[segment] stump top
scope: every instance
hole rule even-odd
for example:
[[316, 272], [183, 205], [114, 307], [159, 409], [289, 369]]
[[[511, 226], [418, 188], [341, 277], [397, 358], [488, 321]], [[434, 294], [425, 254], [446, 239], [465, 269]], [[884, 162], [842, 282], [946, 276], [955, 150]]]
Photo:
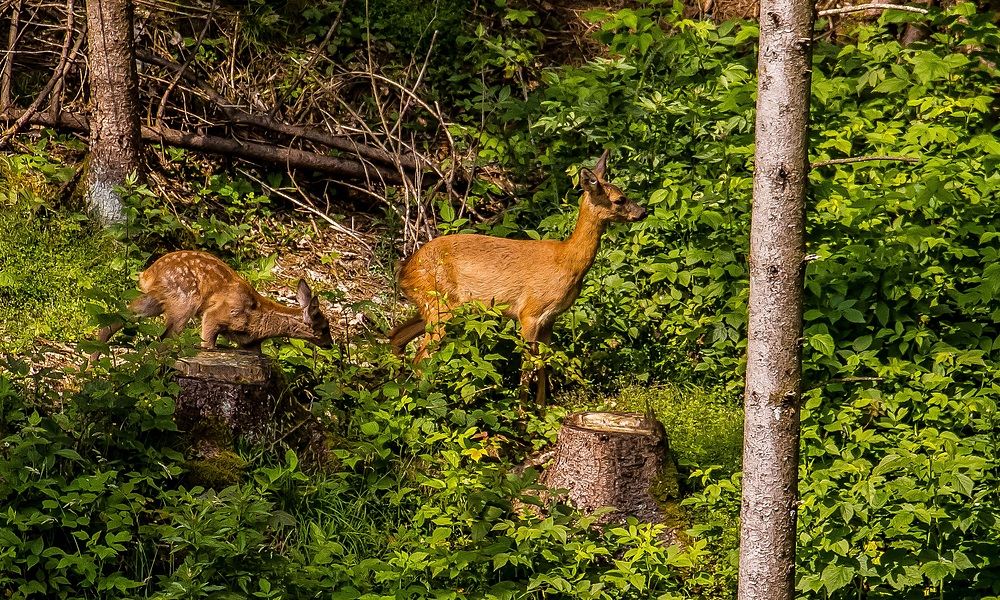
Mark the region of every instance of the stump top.
[[653, 418], [640, 413], [602, 412], [585, 411], [571, 414], [564, 420], [564, 425], [581, 429], [613, 433], [620, 433], [642, 435], [659, 435], [660, 431], [659, 423]]
[[271, 379], [271, 368], [269, 360], [262, 355], [254, 352], [232, 349], [218, 349], [211, 351], [201, 351], [194, 356], [179, 359], [174, 366], [183, 376], [201, 379], [207, 379], [234, 383], [255, 384], [265, 384]]

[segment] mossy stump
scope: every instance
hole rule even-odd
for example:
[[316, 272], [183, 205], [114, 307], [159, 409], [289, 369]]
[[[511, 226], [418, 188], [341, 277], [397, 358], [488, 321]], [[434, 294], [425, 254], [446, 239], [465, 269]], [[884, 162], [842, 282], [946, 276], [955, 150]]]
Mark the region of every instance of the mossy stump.
[[636, 413], [598, 412], [579, 412], [567, 416], [560, 430], [552, 464], [541, 475], [539, 481], [550, 488], [565, 489], [572, 504], [585, 513], [592, 513], [601, 507], [612, 507], [612, 511], [599, 515], [596, 520], [601, 524], [623, 523], [631, 515], [641, 522], [674, 525], [654, 495], [670, 485], [663, 480], [672, 473], [676, 488], [676, 471], [669, 460], [666, 436], [662, 426], [655, 418]]
[[227, 349], [200, 352], [194, 356], [180, 359], [175, 364], [178, 374], [175, 379], [181, 389], [177, 399], [175, 417], [180, 427], [190, 430], [203, 429], [205, 424], [212, 423], [227, 430], [233, 436], [242, 438], [253, 444], [263, 443], [268, 437], [268, 429], [273, 423], [278, 395], [275, 375], [268, 358], [254, 352]]

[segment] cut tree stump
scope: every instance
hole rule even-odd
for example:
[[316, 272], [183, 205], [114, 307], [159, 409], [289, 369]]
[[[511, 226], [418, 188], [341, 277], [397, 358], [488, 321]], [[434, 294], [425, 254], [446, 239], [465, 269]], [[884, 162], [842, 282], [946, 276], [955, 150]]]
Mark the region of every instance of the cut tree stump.
[[672, 523], [650, 490], [662, 488], [677, 493], [676, 468], [669, 459], [666, 436], [661, 424], [654, 418], [637, 413], [595, 412], [578, 412], [568, 416], [561, 427], [554, 453], [554, 462], [540, 475], [539, 482], [551, 488], [568, 490], [568, 500], [581, 511], [589, 514], [602, 507], [613, 507], [612, 511], [600, 515], [597, 520], [600, 524], [622, 523], [631, 515], [643, 523]]
[[269, 359], [255, 352], [226, 349], [200, 352], [194, 356], [180, 359], [174, 364], [179, 373], [175, 379], [181, 388], [176, 405], [175, 418], [182, 427], [188, 429], [211, 422], [226, 426], [234, 436], [243, 438], [252, 443], [260, 443], [267, 438], [267, 429], [273, 422], [276, 409], [277, 387]]
[[176, 401], [175, 422], [190, 435], [193, 448], [203, 456], [209, 457], [232, 450], [232, 439], [239, 438], [255, 446], [273, 446], [282, 442], [295, 450], [302, 461], [319, 466], [330, 466], [334, 459], [330, 451], [333, 441], [330, 433], [306, 408], [282, 392], [281, 376], [272, 367], [270, 359], [256, 352], [225, 348], [200, 352], [194, 356], [179, 359], [174, 366], [179, 373], [174, 377], [181, 389]]

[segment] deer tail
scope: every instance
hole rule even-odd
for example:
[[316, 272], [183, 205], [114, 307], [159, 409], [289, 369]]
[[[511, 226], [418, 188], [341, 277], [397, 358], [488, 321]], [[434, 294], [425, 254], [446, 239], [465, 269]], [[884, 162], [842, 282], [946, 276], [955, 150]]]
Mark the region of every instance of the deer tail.
[[426, 323], [419, 314], [417, 314], [400, 324], [392, 328], [388, 333], [389, 341], [392, 347], [394, 354], [398, 356], [402, 355], [406, 346], [409, 342], [425, 332], [426, 328]]

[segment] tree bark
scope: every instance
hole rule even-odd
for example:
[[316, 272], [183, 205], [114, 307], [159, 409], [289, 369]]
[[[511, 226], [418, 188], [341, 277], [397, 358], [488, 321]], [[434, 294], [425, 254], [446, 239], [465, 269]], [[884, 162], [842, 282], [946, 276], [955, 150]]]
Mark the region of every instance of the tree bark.
[[744, 464], [742, 495], [739, 600], [790, 600], [794, 597], [801, 368], [802, 294], [804, 279], [805, 196], [808, 168], [807, 153], [813, 7], [810, 0], [762, 0], [760, 16], [760, 40], [754, 183], [750, 247], [750, 284], [745, 413]]
[[128, 175], [136, 172], [142, 181], [145, 169], [140, 132], [137, 76], [134, 56], [133, 11], [131, 0], [87, 0], [89, 72], [90, 91], [92, 102], [90, 158], [85, 181], [85, 195], [90, 212], [104, 226], [124, 220], [121, 198], [114, 191], [114, 186], [124, 184]]

